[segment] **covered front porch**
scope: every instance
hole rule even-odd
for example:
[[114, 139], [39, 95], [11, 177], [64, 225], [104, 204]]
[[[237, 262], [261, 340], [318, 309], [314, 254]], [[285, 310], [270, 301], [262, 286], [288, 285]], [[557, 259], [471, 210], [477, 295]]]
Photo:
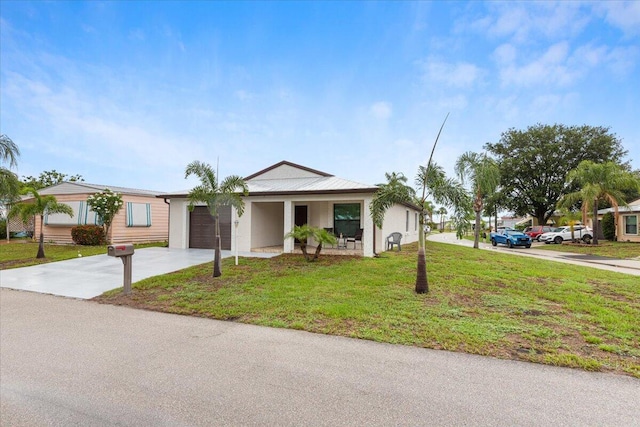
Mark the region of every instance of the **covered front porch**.
[[[373, 225], [369, 209], [370, 197], [354, 198], [352, 194], [332, 199], [323, 194], [301, 200], [269, 200], [265, 198], [248, 198], [243, 217], [233, 218], [238, 220], [234, 230], [239, 250], [243, 251], [281, 253], [300, 253], [299, 244], [292, 238], [283, 237], [296, 226], [307, 224], [313, 227], [327, 229], [337, 237], [342, 236], [338, 244], [323, 246], [322, 254], [343, 255], [373, 256]], [[310, 251], [314, 251], [317, 243], [311, 240], [307, 242]], [[359, 240], [353, 241], [357, 235]]]

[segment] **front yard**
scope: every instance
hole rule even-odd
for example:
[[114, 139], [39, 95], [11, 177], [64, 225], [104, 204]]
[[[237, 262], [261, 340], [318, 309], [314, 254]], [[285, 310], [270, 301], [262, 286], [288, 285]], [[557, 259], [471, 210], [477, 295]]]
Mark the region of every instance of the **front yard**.
[[233, 266], [233, 259], [223, 260], [223, 277], [213, 279], [211, 263], [135, 283], [131, 296], [123, 296], [120, 289], [112, 291], [94, 299], [102, 303], [126, 305], [138, 308], [372, 340], [376, 341], [471, 353], [597, 371], [607, 371], [640, 377], [640, 284], [637, 277], [557, 263], [543, 261], [457, 246], [427, 242], [430, 293], [421, 295], [414, 294], [417, 245], [403, 245], [402, 252], [388, 252], [376, 259], [322, 255], [317, 263], [306, 263], [301, 255], [284, 255], [270, 259], [240, 259], [240, 266]]

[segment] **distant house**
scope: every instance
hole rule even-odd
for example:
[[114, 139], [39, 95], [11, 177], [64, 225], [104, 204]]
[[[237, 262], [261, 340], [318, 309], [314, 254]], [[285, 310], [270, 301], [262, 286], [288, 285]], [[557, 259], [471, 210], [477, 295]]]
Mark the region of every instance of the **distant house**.
[[74, 211], [73, 217], [63, 214], [44, 215], [44, 226], [40, 222], [40, 217], [35, 218], [35, 236], [39, 235], [42, 225], [45, 242], [66, 243], [72, 243], [71, 232], [72, 227], [79, 225], [100, 224], [100, 220], [87, 204], [87, 197], [108, 188], [114, 192], [121, 194], [124, 204], [115, 217], [110, 232], [110, 241], [114, 243], [129, 242], [138, 243], [156, 241], [166, 241], [168, 237], [168, 218], [169, 206], [162, 200], [155, 197], [161, 193], [152, 191], [110, 186], [90, 184], [83, 182], [64, 182], [38, 191], [40, 195], [54, 195], [58, 202], [69, 205]]
[[[616, 225], [616, 236], [618, 241], [640, 242], [640, 229], [639, 225], [640, 221], [640, 199], [639, 199], [629, 203], [628, 207], [622, 206], [618, 207], [618, 221]], [[603, 215], [609, 212], [613, 213], [615, 209], [611, 208], [598, 210], [598, 219], [601, 220]]]
[[[413, 205], [395, 205], [387, 211], [382, 229], [375, 228], [368, 208], [378, 187], [342, 179], [327, 173], [289, 162], [283, 161], [244, 178], [248, 185], [249, 193], [245, 198], [245, 213], [240, 217], [229, 207], [220, 211], [221, 249], [244, 251], [272, 251], [288, 253], [295, 252], [295, 243], [293, 239], [283, 237], [297, 225], [308, 224], [315, 227], [331, 229], [335, 235], [352, 238], [362, 230], [362, 240], [346, 242], [349, 249], [355, 249], [364, 256], [371, 256], [386, 249], [386, 238], [393, 232], [403, 233], [402, 244], [417, 241], [419, 234], [419, 208]], [[204, 205], [195, 207], [192, 211], [188, 210], [187, 190], [157, 196], [170, 201], [169, 247], [180, 248], [213, 248], [214, 242], [213, 219]]]

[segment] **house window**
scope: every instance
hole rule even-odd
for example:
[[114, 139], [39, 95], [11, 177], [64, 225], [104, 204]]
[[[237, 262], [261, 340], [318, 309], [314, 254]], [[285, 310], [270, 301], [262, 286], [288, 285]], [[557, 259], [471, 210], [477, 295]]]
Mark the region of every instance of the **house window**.
[[352, 204], [334, 204], [334, 228], [335, 235], [339, 236], [341, 234], [347, 237], [354, 237], [361, 227], [360, 222], [360, 215], [361, 207], [359, 203]]
[[418, 213], [414, 213], [414, 219], [415, 227], [415, 231], [419, 230], [418, 229]]
[[151, 218], [151, 203], [138, 203], [126, 202], [126, 227], [149, 227], [152, 225]]
[[638, 233], [638, 217], [636, 216], [624, 216], [625, 230], [625, 234], [630, 235], [637, 235]]
[[409, 230], [409, 212], [407, 209], [406, 214], [406, 228], [405, 226], [406, 230], [404, 231], [408, 232]]

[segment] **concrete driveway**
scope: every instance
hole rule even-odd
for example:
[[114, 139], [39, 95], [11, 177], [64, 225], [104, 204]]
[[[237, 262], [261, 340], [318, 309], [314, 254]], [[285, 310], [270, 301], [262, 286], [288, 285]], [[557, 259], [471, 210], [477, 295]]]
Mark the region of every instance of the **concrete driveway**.
[[[495, 247], [488, 243], [479, 242], [480, 249], [547, 260], [601, 269], [627, 274], [640, 276], [640, 260], [626, 259], [617, 259], [547, 250], [536, 249], [536, 246], [544, 246], [544, 243], [534, 242], [533, 246], [529, 249], [522, 247], [509, 248], [503, 245], [499, 245]], [[427, 239], [433, 241], [444, 243], [455, 244], [469, 247], [473, 247], [473, 241], [465, 239], [457, 239], [455, 233], [434, 233], [427, 236]]]
[[[83, 299], [90, 299], [107, 291], [123, 286], [123, 265], [121, 260], [104, 254], [20, 268], [0, 271], [0, 287], [13, 289], [24, 290]], [[213, 262], [214, 250], [194, 249], [179, 249], [154, 247], [136, 250], [132, 258], [132, 283], [146, 278], [167, 273], [207, 262]], [[244, 257], [270, 257], [278, 254], [260, 253], [238, 253]], [[222, 251], [223, 258], [234, 256], [232, 251]]]
[[640, 380], [624, 376], [583, 371], [360, 340], [146, 311], [68, 298], [2, 289], [0, 293], [0, 425], [7, 426], [481, 426], [640, 426]]

